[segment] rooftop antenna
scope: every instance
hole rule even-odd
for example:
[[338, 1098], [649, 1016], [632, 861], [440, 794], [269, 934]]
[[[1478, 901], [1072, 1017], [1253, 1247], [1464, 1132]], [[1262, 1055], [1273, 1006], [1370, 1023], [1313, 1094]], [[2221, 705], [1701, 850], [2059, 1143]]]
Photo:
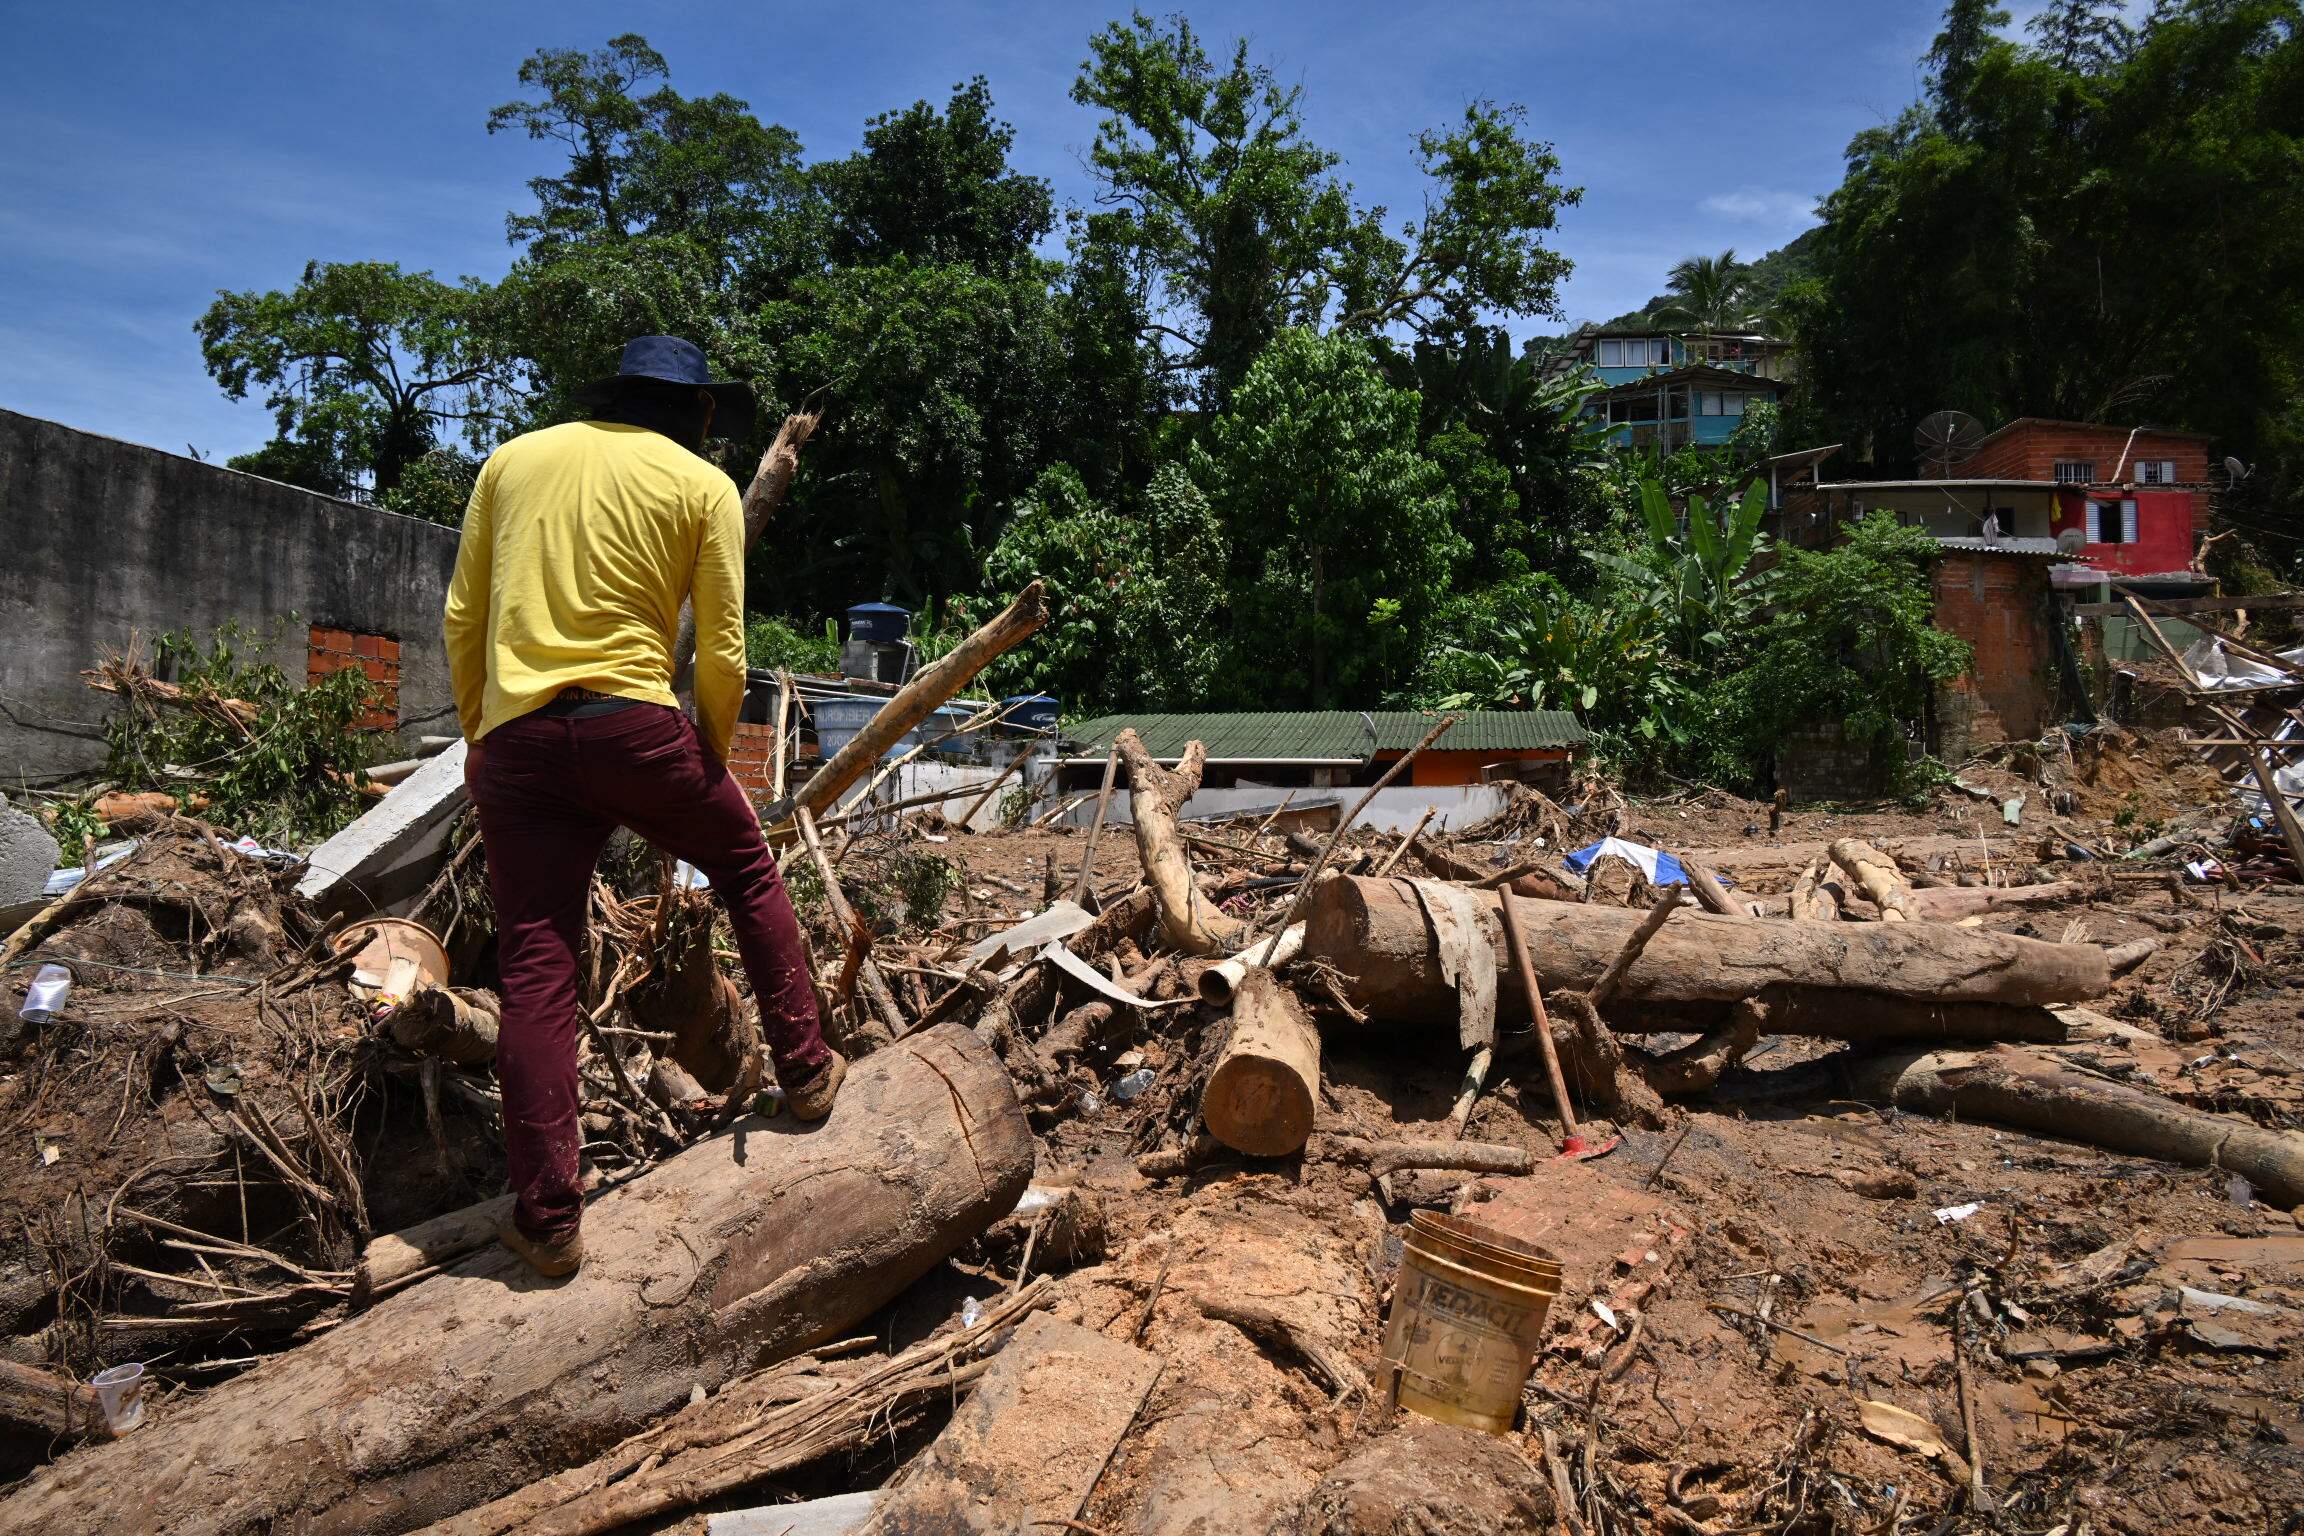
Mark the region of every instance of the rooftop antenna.
[[1914, 438], [1917, 451], [1931, 478], [1949, 478], [1952, 469], [1975, 453], [1986, 434], [1981, 422], [1966, 412], [1947, 409], [1933, 412], [1922, 419], [1915, 428]]

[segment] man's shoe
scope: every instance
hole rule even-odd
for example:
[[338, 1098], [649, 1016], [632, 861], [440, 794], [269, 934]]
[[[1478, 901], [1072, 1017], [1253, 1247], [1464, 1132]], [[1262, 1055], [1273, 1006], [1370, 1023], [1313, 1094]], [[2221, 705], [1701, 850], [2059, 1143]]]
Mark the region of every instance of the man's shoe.
[[560, 1238], [546, 1243], [533, 1239], [520, 1232], [508, 1217], [497, 1228], [498, 1239], [506, 1247], [523, 1258], [538, 1273], [547, 1277], [561, 1277], [576, 1272], [583, 1260], [583, 1244], [580, 1229], [572, 1230]]
[[839, 1052], [831, 1051], [826, 1065], [805, 1082], [785, 1088], [785, 1103], [799, 1120], [811, 1122], [821, 1121], [828, 1115], [845, 1077], [848, 1063]]

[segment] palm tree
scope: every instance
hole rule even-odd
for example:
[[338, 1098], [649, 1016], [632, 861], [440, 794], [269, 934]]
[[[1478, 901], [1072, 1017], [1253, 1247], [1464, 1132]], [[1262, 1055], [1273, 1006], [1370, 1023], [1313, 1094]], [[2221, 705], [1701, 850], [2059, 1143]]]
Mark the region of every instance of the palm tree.
[[1674, 264], [1668, 275], [1668, 289], [1673, 299], [1656, 310], [1657, 321], [1717, 335], [1749, 330], [1760, 322], [1749, 306], [1749, 265], [1739, 262], [1732, 247], [1715, 257], [1693, 256]]

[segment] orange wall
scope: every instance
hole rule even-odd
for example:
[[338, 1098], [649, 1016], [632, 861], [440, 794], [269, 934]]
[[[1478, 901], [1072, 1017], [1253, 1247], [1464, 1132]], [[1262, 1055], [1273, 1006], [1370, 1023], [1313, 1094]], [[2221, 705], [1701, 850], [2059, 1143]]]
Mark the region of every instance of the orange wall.
[[[1411, 786], [1461, 786], [1481, 783], [1481, 769], [1496, 763], [1516, 761], [1563, 761], [1570, 755], [1562, 749], [1513, 751], [1450, 751], [1435, 747], [1423, 751], [1410, 766], [1408, 780]], [[1376, 753], [1375, 762], [1380, 765], [1395, 761], [1404, 753]]]

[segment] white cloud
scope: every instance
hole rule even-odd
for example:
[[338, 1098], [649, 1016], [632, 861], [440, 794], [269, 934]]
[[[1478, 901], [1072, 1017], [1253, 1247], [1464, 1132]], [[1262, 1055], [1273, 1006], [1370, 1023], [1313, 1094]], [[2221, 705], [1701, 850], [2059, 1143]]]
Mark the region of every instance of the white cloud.
[[1700, 207], [1705, 211], [1730, 219], [1783, 228], [1799, 228], [1817, 222], [1814, 194], [1746, 187], [1730, 192], [1716, 193], [1702, 199]]

